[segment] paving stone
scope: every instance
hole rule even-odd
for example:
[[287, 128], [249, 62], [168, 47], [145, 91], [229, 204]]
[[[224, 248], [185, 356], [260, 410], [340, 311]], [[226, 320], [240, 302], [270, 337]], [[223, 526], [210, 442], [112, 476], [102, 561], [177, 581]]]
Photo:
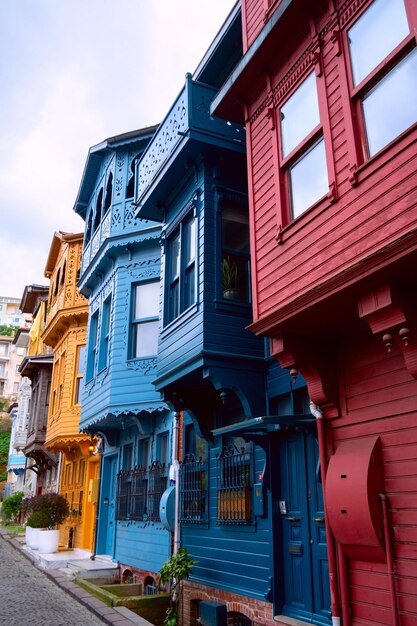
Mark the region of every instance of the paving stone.
[[[20, 542], [11, 542], [4, 534], [0, 532], [0, 624], [6, 626], [59, 626], [101, 626], [105, 624], [114, 624], [118, 626], [134, 626], [134, 623], [89, 594], [85, 598], [83, 590], [61, 575], [52, 574], [38, 568], [23, 550]], [[83, 594], [78, 601], [79, 592]], [[102, 616], [101, 620], [96, 613]]]

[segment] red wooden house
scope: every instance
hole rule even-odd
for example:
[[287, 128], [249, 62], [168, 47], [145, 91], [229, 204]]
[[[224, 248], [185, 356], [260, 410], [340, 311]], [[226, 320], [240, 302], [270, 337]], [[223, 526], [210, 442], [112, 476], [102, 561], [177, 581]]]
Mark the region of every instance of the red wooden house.
[[[344, 626], [417, 625], [417, 116], [417, 1], [409, 0], [242, 0], [244, 56], [212, 104], [213, 114], [246, 124], [250, 201], [252, 277], [254, 317], [253, 332], [271, 338], [271, 352], [296, 378], [298, 371], [305, 377], [317, 422], [323, 489], [325, 496], [327, 544], [333, 622]], [[282, 616], [277, 623], [293, 623]]]

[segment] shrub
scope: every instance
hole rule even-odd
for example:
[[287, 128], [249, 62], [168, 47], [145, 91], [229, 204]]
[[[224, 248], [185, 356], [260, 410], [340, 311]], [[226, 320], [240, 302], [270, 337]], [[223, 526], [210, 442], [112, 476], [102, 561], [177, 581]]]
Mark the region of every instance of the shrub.
[[[27, 525], [37, 528], [44, 528], [53, 529], [63, 523], [69, 514], [69, 507], [66, 498], [60, 494], [54, 493], [48, 493], [30, 498], [25, 505], [25, 511], [32, 513], [27, 521]], [[32, 526], [33, 518], [35, 519], [35, 523], [42, 523], [42, 526]]]
[[50, 519], [47, 513], [43, 511], [38, 510], [33, 512], [29, 517], [26, 524], [32, 528], [48, 528]]
[[179, 621], [179, 616], [180, 602], [182, 590], [182, 581], [188, 579], [191, 569], [196, 562], [185, 548], [179, 548], [178, 552], [167, 559], [160, 570], [160, 583], [165, 583], [170, 582], [171, 586], [171, 606], [167, 608], [164, 624], [164, 626], [176, 626]]
[[2, 514], [7, 521], [16, 520], [19, 515], [21, 511], [22, 503], [24, 496], [24, 492], [18, 492], [4, 499], [2, 506]]

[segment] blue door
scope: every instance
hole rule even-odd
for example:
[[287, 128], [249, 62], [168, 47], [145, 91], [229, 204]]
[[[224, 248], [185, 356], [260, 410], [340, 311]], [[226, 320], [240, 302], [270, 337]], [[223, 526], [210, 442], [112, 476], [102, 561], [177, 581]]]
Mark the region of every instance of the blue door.
[[114, 551], [115, 529], [115, 511], [117, 460], [117, 456], [103, 457], [103, 467], [100, 500], [99, 533], [98, 550], [99, 553], [113, 556]]
[[279, 495], [279, 505], [282, 533], [282, 573], [283, 599], [281, 613], [315, 624], [328, 625], [330, 620], [330, 599], [327, 554], [321, 481], [317, 438], [312, 434], [294, 430], [285, 435], [280, 441], [280, 455], [281, 491]]

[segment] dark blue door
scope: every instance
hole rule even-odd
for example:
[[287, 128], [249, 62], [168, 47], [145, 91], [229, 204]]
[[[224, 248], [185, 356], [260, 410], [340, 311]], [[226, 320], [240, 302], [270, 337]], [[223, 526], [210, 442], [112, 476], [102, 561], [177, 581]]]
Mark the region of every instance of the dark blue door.
[[315, 435], [293, 430], [281, 439], [280, 453], [281, 492], [279, 496], [279, 508], [282, 525], [282, 553], [283, 557], [282, 582], [284, 588], [282, 613], [316, 624], [328, 624], [330, 619], [330, 600], [327, 555], [322, 492], [317, 441]]

